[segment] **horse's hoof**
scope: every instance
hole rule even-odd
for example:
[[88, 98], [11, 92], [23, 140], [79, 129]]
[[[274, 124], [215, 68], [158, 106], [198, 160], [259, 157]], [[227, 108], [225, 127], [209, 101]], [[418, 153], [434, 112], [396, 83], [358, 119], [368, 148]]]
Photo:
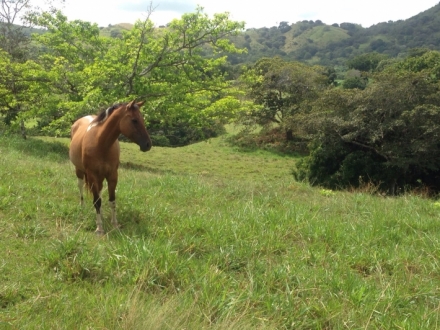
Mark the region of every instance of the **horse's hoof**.
[[96, 235], [99, 236], [104, 236], [104, 234], [105, 234], [103, 230], [98, 230], [98, 228], [95, 232]]

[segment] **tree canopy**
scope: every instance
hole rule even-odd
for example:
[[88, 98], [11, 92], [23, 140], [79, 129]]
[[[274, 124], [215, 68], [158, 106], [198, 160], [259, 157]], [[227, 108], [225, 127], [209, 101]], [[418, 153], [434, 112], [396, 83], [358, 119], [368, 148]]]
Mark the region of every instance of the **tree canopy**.
[[370, 182], [396, 193], [397, 188], [413, 187], [419, 185], [425, 185], [435, 190], [440, 190], [440, 144], [438, 138], [440, 134], [440, 88], [438, 76], [438, 52], [429, 52], [420, 57], [410, 58], [390, 66], [373, 76], [374, 83], [367, 86], [364, 91], [334, 89], [327, 92], [314, 104], [314, 116], [309, 118], [308, 127], [309, 132], [313, 137], [311, 147], [311, 155], [299, 165], [299, 169], [296, 173], [297, 179], [306, 179], [315, 184], [333, 187], [357, 186], [362, 182]]
[[[0, 109], [7, 119], [17, 116], [23, 119], [36, 118], [41, 129], [56, 135], [66, 135], [73, 119], [84, 114], [95, 113], [100, 108], [116, 102], [135, 98], [146, 99], [145, 107], [150, 127], [163, 131], [175, 127], [190, 126], [197, 131], [217, 123], [225, 123], [240, 107], [240, 103], [230, 96], [235, 93], [223, 70], [227, 54], [242, 52], [227, 39], [243, 29], [244, 23], [230, 21], [228, 13], [216, 14], [210, 19], [200, 6], [194, 13], [185, 14], [179, 19], [172, 20], [165, 29], [156, 29], [148, 17], [143, 21], [137, 21], [132, 29], [124, 31], [119, 38], [102, 37], [98, 25], [78, 20], [71, 21], [59, 11], [47, 12], [31, 16], [32, 24], [46, 29], [45, 33], [33, 35], [33, 41], [39, 48], [38, 55], [24, 63], [20, 63], [5, 55], [1, 57], [2, 65], [16, 68], [14, 77], [20, 77], [19, 71], [27, 71], [26, 66], [32, 66], [34, 74], [33, 83], [39, 85], [39, 102], [23, 102], [17, 107], [11, 100]], [[11, 92], [12, 88], [5, 76], [0, 85], [2, 90]], [[30, 92], [28, 87], [19, 87], [23, 94]], [[209, 57], [202, 55], [208, 50], [214, 55]]]
[[248, 90], [248, 96], [252, 99], [256, 106], [251, 110], [244, 114], [245, 121], [262, 125], [267, 125], [275, 123], [280, 125], [285, 131], [288, 139], [293, 138], [293, 124], [295, 116], [306, 110], [310, 101], [316, 99], [322, 90], [326, 88], [330, 83], [328, 73], [325, 68], [318, 66], [311, 66], [297, 62], [287, 62], [278, 57], [273, 58], [264, 58], [260, 60], [253, 66], [244, 73], [242, 79]]

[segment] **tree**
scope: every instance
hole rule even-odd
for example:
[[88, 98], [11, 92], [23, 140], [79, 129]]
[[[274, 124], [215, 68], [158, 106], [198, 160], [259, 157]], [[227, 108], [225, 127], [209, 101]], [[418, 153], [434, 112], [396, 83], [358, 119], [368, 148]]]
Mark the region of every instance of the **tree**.
[[[35, 23], [46, 28], [48, 33], [35, 37], [35, 41], [46, 51], [39, 58], [38, 62], [42, 65], [52, 81], [50, 86], [51, 94], [45, 96], [52, 100], [51, 109], [45, 108], [38, 114], [38, 118], [54, 118], [43, 123], [47, 132], [67, 134], [71, 123], [74, 118], [87, 113], [96, 112], [98, 108], [119, 101], [136, 98], [146, 99], [144, 108], [148, 113], [150, 128], [165, 131], [165, 127], [191, 127], [201, 132], [203, 127], [211, 125], [213, 122], [224, 123], [241, 107], [239, 101], [233, 102], [230, 94], [235, 93], [223, 70], [227, 54], [242, 52], [227, 39], [243, 29], [244, 23], [230, 21], [228, 14], [217, 14], [210, 20], [200, 6], [195, 13], [184, 14], [181, 19], [173, 20], [166, 28], [155, 29], [148, 16], [144, 21], [138, 21], [130, 31], [124, 31], [121, 38], [107, 38], [100, 36], [98, 25], [76, 20], [71, 22], [60, 12], [43, 14], [35, 18]], [[202, 55], [208, 49], [214, 55], [208, 58]]]
[[278, 29], [283, 33], [285, 33], [291, 30], [292, 28], [287, 21], [283, 21], [279, 23]]
[[[20, 14], [23, 14], [29, 7], [29, 0], [1, 0], [0, 7], [0, 48], [10, 55], [6, 61], [6, 54], [2, 54], [2, 60], [6, 62], [4, 69], [3, 77], [9, 76], [9, 78], [16, 79], [6, 74], [18, 69], [17, 65], [12, 65], [11, 61], [23, 62], [27, 56], [27, 47], [29, 43], [29, 38], [24, 32], [24, 26], [16, 24], [19, 19]], [[0, 110], [0, 112], [5, 113], [4, 122], [9, 125], [12, 120], [16, 118], [21, 110], [21, 106], [18, 102], [19, 97], [12, 103], [3, 99], [3, 106]], [[15, 93], [18, 93], [15, 84], [9, 79], [1, 82], [3, 91], [4, 90], [16, 97]], [[26, 139], [26, 134], [23, 121], [21, 125], [22, 136]]]
[[30, 41], [29, 36], [25, 31], [26, 26], [29, 26], [27, 20], [20, 19], [21, 16], [26, 16], [26, 12], [30, 7], [30, 0], [1, 0], [0, 7], [0, 48], [10, 54], [14, 60], [22, 61], [26, 58], [27, 52], [27, 47]]
[[365, 74], [364, 74], [358, 70], [353, 69], [346, 72], [345, 78], [341, 86], [345, 89], [353, 89], [357, 88], [362, 90], [365, 89], [368, 83], [368, 79]]
[[249, 119], [260, 125], [267, 125], [273, 123], [280, 125], [284, 129], [287, 140], [291, 140], [293, 136], [294, 117], [302, 111], [305, 111], [308, 107], [308, 102], [316, 98], [320, 92], [328, 86], [329, 82], [329, 77], [325, 74], [331, 74], [331, 72], [322, 67], [311, 67], [298, 62], [286, 62], [279, 58], [263, 58], [243, 74], [242, 79], [245, 83], [249, 91], [248, 94], [256, 105], [253, 111], [248, 112], [244, 117], [249, 123]]
[[347, 61], [346, 64], [349, 69], [353, 69], [358, 70], [364, 72], [374, 72], [380, 62], [387, 59], [388, 57], [387, 55], [381, 54], [374, 52], [370, 53], [368, 53], [359, 55]]
[[[0, 59], [2, 66], [2, 70], [0, 76], [0, 87], [2, 98], [0, 101], [0, 112], [2, 115], [2, 120], [8, 125], [17, 124], [17, 119], [20, 123], [22, 135], [26, 139], [26, 132], [23, 118], [21, 116], [27, 112], [33, 112], [37, 105], [41, 105], [43, 91], [48, 80], [42, 67], [33, 60], [30, 34], [32, 33], [33, 17], [36, 15], [38, 8], [32, 6], [30, 0], [1, 0], [0, 7]], [[52, 1], [47, 1], [50, 7], [50, 11], [55, 9]]]
[[30, 60], [22, 63], [12, 61], [11, 56], [0, 49], [0, 65], [2, 69], [0, 72], [0, 113], [3, 117], [4, 123], [8, 125], [20, 123], [22, 135], [26, 139], [26, 132], [24, 128], [23, 120], [16, 121], [23, 113], [32, 111], [39, 107], [43, 107], [41, 95], [45, 93], [44, 88], [45, 84], [49, 81], [43, 69], [36, 63]]
[[[408, 58], [404, 61], [399, 62], [394, 65], [394, 67], [389, 67], [388, 70], [396, 69], [400, 71], [418, 72], [422, 72], [430, 76], [430, 80], [440, 81], [440, 52], [436, 51], [427, 51], [415, 50], [409, 54]], [[420, 55], [414, 55], [418, 53]]]
[[440, 191], [440, 145], [438, 138], [440, 131], [440, 101], [438, 80], [436, 76], [437, 65], [428, 60], [440, 55], [436, 52], [418, 60], [424, 63], [432, 63], [429, 69], [421, 64], [422, 70], [408, 70], [416, 59], [410, 58], [374, 75], [374, 82], [363, 91], [345, 90], [330, 90], [314, 106], [315, 118], [310, 118], [307, 127], [313, 139], [310, 156], [299, 165], [296, 175], [297, 179], [307, 179], [313, 183], [334, 188], [341, 187], [356, 186], [360, 184], [360, 179], [374, 183], [384, 190], [395, 193], [397, 188], [414, 187], [423, 184], [436, 191]]

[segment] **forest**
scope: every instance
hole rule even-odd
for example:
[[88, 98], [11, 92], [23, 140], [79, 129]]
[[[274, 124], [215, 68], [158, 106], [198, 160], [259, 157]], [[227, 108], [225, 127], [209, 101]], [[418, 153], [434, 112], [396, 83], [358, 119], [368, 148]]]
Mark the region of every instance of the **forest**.
[[305, 21], [292, 24], [283, 21], [278, 27], [244, 30], [244, 23], [231, 21], [227, 12], [209, 17], [200, 7], [163, 27], [155, 28], [149, 18], [153, 11], [151, 6], [147, 17], [131, 26], [99, 27], [93, 23], [77, 20], [71, 21], [55, 6], [45, 11], [31, 10], [29, 0], [9, 1], [1, 2], [24, 12], [24, 24], [20, 25], [3, 9], [0, 33], [0, 134], [20, 132], [24, 138], [28, 135], [68, 137], [73, 120], [118, 102], [135, 99], [145, 100], [144, 115], [154, 145], [174, 147], [186, 145], [222, 134], [226, 124], [240, 124], [241, 132], [231, 139], [232, 143], [247, 148], [262, 148], [289, 154], [300, 154], [304, 156], [293, 171], [293, 176], [298, 180], [333, 189], [357, 187], [367, 182], [376, 185], [381, 192], [395, 194], [411, 189], [426, 189], [435, 194], [440, 188], [439, 136], [440, 130], [440, 54], [436, 37], [440, 34], [439, 5], [406, 21], [381, 23], [367, 29], [351, 23], [325, 25], [319, 21]]

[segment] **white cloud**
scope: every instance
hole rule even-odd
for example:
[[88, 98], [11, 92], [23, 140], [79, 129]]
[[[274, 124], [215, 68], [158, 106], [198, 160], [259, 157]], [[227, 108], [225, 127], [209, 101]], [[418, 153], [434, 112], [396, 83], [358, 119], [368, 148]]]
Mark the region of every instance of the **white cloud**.
[[178, 0], [158, 0], [153, 2], [141, 0], [131, 0], [129, 1], [122, 1], [118, 4], [118, 8], [125, 11], [136, 12], [142, 11], [144, 12], [148, 10], [150, 6], [154, 8], [155, 12], [159, 12], [166, 11], [182, 14], [194, 11], [197, 5], [192, 1]]

